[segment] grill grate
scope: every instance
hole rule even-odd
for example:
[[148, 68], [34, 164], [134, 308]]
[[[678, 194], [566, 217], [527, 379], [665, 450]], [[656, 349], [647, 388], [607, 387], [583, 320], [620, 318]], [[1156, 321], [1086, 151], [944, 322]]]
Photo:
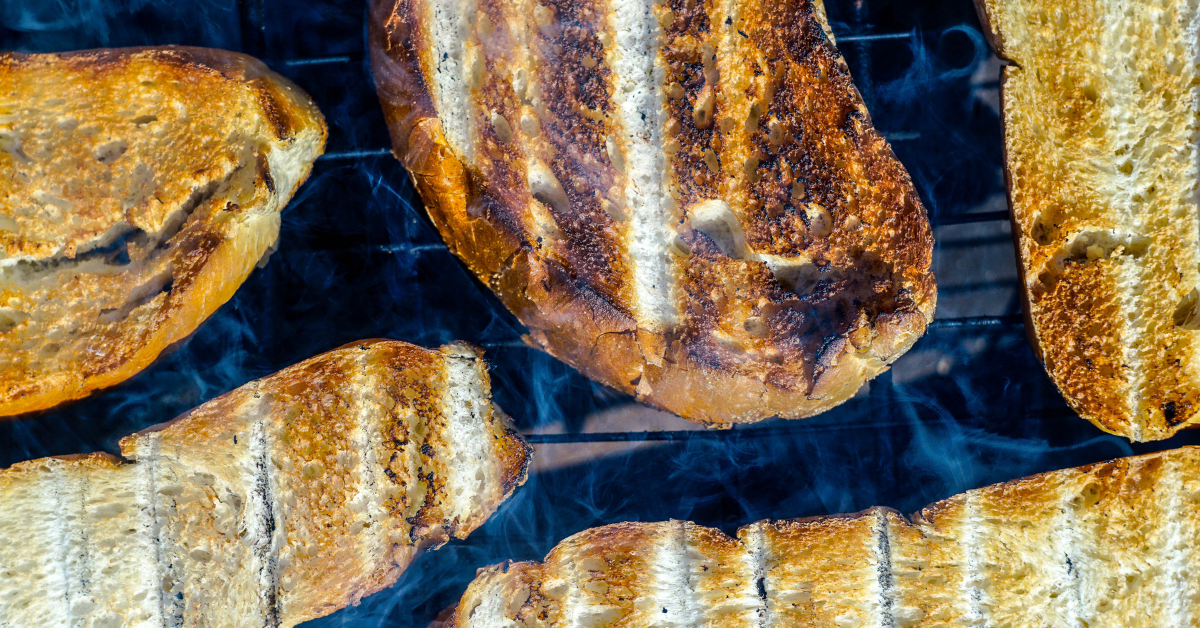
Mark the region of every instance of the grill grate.
[[159, 3], [99, 0], [67, 16], [49, 15], [56, 3], [0, 11], [0, 48], [39, 52], [105, 46], [180, 44], [238, 49], [261, 58], [314, 96], [331, 124], [328, 150], [285, 214], [279, 250], [185, 346], [121, 387], [37, 419], [0, 423], [0, 467], [41, 456], [116, 449], [119, 437], [169, 418], [253, 379], [347, 342], [379, 335], [431, 346], [462, 338], [487, 348], [497, 400], [535, 447], [538, 462], [530, 479], [480, 531], [419, 560], [391, 590], [309, 625], [421, 627], [457, 598], [478, 567], [508, 559], [538, 559], [562, 538], [588, 527], [624, 520], [688, 519], [727, 530], [766, 517], [801, 517], [887, 505], [906, 513], [956, 492], [1037, 472], [1200, 441], [1190, 434], [1152, 445], [1131, 445], [1076, 419], [1047, 378], [1025, 340], [1001, 166], [998, 61], [987, 50], [970, 0], [825, 0], [835, 34], [874, 119], [909, 170], [936, 228], [934, 262], [941, 293], [937, 318], [912, 350], [849, 402], [811, 420], [771, 422], [725, 430], [703, 430], [591, 383], [550, 357], [524, 346], [519, 325], [450, 254], [426, 218], [403, 169], [391, 155], [363, 46], [365, 6], [333, 0], [181, 0]]

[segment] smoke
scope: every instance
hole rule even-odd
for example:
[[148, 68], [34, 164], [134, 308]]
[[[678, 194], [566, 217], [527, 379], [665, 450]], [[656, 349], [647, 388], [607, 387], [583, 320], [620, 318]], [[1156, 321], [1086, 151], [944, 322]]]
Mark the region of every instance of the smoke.
[[[508, 559], [539, 559], [563, 538], [586, 528], [624, 520], [688, 519], [729, 531], [752, 521], [856, 511], [879, 504], [908, 513], [964, 490], [1044, 471], [1193, 442], [1192, 434], [1150, 446], [1132, 446], [1071, 415], [1016, 326], [930, 330], [911, 352], [861, 395], [825, 415], [804, 421], [772, 422], [725, 432], [696, 431], [680, 420], [641, 409], [628, 398], [596, 385], [553, 358], [520, 346], [521, 326], [444, 247], [400, 165], [385, 152], [389, 141], [363, 55], [361, 3], [262, 1], [262, 53], [266, 61], [314, 96], [331, 125], [328, 153], [284, 214], [279, 250], [183, 347], [117, 389], [36, 418], [0, 423], [0, 467], [42, 456], [115, 449], [119, 437], [163, 421], [246, 382], [347, 342], [370, 337], [391, 337], [431, 347], [462, 338], [487, 347], [496, 399], [524, 432], [586, 441], [608, 432], [671, 430], [655, 444], [594, 446], [582, 462], [560, 452], [592, 445], [538, 443], [536, 456], [567, 462], [544, 466], [472, 537], [420, 557], [394, 587], [308, 626], [421, 627], [457, 599], [478, 568]], [[829, 0], [828, 7], [843, 51], [877, 126], [888, 135], [934, 217], [977, 211], [1002, 194], [999, 118], [982, 93], [995, 87], [978, 83], [985, 68], [994, 67], [968, 1], [928, 0]], [[51, 0], [0, 3], [3, 48], [35, 51], [173, 43], [244, 49], [247, 12], [234, 0], [143, 1]], [[1016, 314], [1016, 301], [983, 299], [973, 292], [955, 316]], [[958, 268], [954, 259], [939, 265], [939, 282], [952, 286]], [[1012, 257], [989, 257], [986, 264], [1012, 269]], [[861, 36], [898, 34], [897, 38], [865, 40]]]
[[0, 36], [4, 36], [3, 49], [34, 52], [63, 51], [102, 47], [137, 46], [171, 44], [204, 46], [235, 50], [241, 48], [238, 6], [236, 2], [217, 2], [210, 0], [174, 0], [169, 3], [153, 2], [149, 0], [39, 0], [35, 2], [18, 1], [0, 2]]

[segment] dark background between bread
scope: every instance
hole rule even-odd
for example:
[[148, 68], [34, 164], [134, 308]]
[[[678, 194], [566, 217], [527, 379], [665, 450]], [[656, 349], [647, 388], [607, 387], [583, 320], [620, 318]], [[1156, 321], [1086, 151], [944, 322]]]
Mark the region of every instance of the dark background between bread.
[[365, 4], [335, 0], [0, 1], [0, 49], [45, 52], [107, 46], [182, 44], [241, 50], [259, 57], [313, 94], [331, 126], [328, 150], [284, 214], [279, 250], [185, 346], [121, 387], [40, 417], [0, 423], [0, 467], [42, 456], [117, 449], [117, 439], [288, 365], [358, 338], [387, 337], [433, 346], [461, 338], [487, 347], [496, 399], [537, 448], [531, 480], [473, 537], [421, 558], [394, 588], [308, 626], [421, 627], [458, 597], [478, 567], [507, 559], [538, 559], [564, 536], [595, 525], [624, 520], [688, 519], [729, 531], [754, 520], [849, 512], [880, 504], [908, 512], [957, 492], [1028, 474], [1200, 442], [1200, 433], [1138, 447], [1102, 433], [1070, 413], [1027, 345], [1022, 325], [1001, 164], [997, 62], [983, 41], [971, 0], [827, 0], [828, 15], [874, 119], [912, 175], [934, 221], [940, 304], [934, 328], [887, 373], [846, 404], [812, 420], [762, 423], [726, 432], [705, 431], [591, 383], [552, 358], [521, 346], [519, 324], [441, 245], [402, 169], [387, 151], [389, 142], [364, 55]]

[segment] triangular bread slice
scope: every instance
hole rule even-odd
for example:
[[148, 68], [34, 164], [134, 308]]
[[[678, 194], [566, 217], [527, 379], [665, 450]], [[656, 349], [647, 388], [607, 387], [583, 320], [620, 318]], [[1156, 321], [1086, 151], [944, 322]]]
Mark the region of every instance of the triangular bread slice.
[[168, 47], [164, 48], [99, 50], [57, 54], [0, 53], [0, 417], [41, 410], [118, 383], [143, 370], [168, 347], [184, 339], [227, 300], [277, 243], [281, 212], [323, 150], [326, 134], [324, 119], [308, 96], [293, 84], [246, 55], [218, 50]]
[[290, 626], [331, 613], [393, 583], [418, 552], [467, 535], [483, 523], [525, 477], [530, 451], [503, 413], [491, 405], [487, 368], [476, 349], [457, 343], [432, 351], [399, 342], [366, 341], [323, 354], [219, 397], [169, 423], [121, 440], [122, 459], [102, 454], [29, 461], [0, 472], [0, 626], [43, 627]]
[[541, 563], [512, 563], [480, 570], [444, 628], [654, 627], [717, 626], [724, 628], [848, 627], [867, 628], [942, 628], [952, 626], [1122, 627], [1193, 626], [1200, 615], [1200, 584], [1191, 574], [1200, 555], [1200, 448], [1191, 447], [1049, 473], [971, 491], [929, 506], [909, 520], [889, 509], [875, 508], [858, 514], [753, 523], [738, 530], [737, 538], [689, 522], [623, 523], [587, 530], [562, 541]]
[[1103, 430], [1138, 441], [1162, 440], [1200, 421], [1200, 214], [1197, 96], [1200, 12], [1194, 4], [1173, 0], [1138, 1], [1076, 0], [1056, 4], [1040, 0], [979, 0], [978, 5], [998, 55], [1009, 61], [1001, 75], [1006, 172], [1029, 321], [1029, 335], [1048, 372], [1074, 410]]
[[377, 0], [373, 5], [371, 49], [375, 80], [397, 155], [409, 170], [433, 220], [449, 246], [529, 329], [526, 339], [598, 381], [694, 421], [713, 425], [810, 416], [842, 402], [914, 344], [932, 318], [935, 304], [931, 227], [909, 176], [875, 128], [832, 37], [820, 0], [619, 0], [563, 3], [532, 0]]

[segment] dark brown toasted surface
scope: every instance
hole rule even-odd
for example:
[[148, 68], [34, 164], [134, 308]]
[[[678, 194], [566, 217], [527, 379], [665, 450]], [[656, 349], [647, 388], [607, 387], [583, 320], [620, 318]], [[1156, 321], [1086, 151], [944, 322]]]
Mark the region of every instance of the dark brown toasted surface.
[[102, 50], [36, 55], [13, 53], [0, 54], [0, 417], [43, 409], [117, 383], [142, 370], [171, 344], [181, 341], [230, 296], [277, 241], [280, 213], [323, 149], [326, 132], [322, 116], [306, 94], [256, 60], [237, 53], [195, 48], [170, 47]]
[[1199, 449], [1191, 447], [1052, 472], [971, 491], [928, 506], [910, 520], [884, 507], [853, 514], [756, 523], [740, 528], [735, 541], [719, 531], [686, 522], [620, 523], [583, 531], [563, 541], [540, 563], [508, 564], [481, 570], [446, 624], [447, 628], [495, 628], [506, 626], [581, 628], [716, 625], [732, 627], [830, 626], [940, 628], [948, 626], [1108, 626], [1137, 627], [1194, 625], [1200, 587], [1184, 577], [1200, 550], [1200, 533], [1196, 529]]
[[371, 60], [397, 155], [408, 168], [435, 224], [453, 250], [529, 328], [528, 340], [608, 385], [697, 422], [713, 424], [808, 416], [840, 403], [912, 345], [932, 316], [937, 294], [930, 268], [933, 236], [910, 179], [872, 123], [827, 29], [822, 6], [809, 0], [636, 3], [626, 6], [600, 0], [479, 1], [472, 12], [423, 0], [381, 0], [372, 4]]

